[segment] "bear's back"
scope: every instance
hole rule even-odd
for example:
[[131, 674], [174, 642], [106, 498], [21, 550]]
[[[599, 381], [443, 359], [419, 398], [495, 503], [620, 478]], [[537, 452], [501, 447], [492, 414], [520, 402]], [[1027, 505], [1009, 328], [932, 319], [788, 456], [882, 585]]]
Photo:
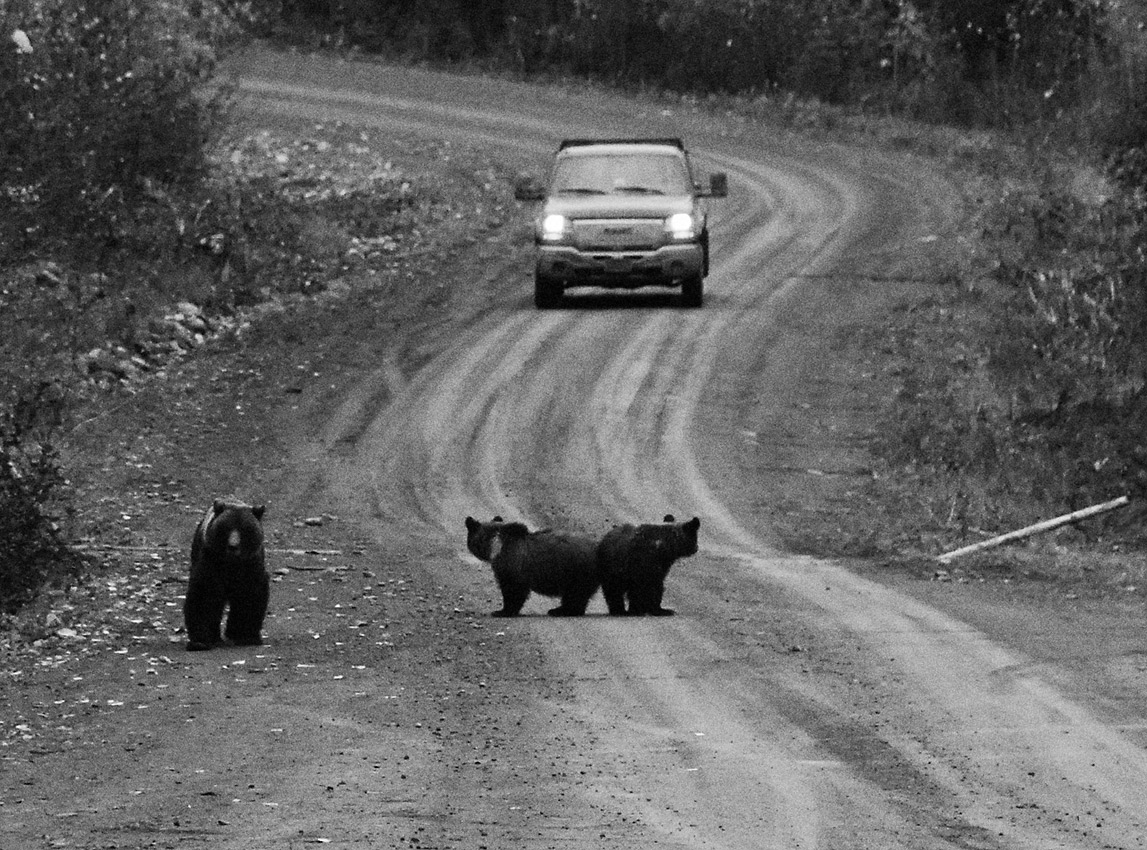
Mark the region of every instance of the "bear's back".
[[596, 558], [599, 569], [607, 573], [623, 572], [630, 559], [634, 542], [636, 538], [637, 527], [631, 524], [615, 525], [604, 535], [596, 548]]
[[597, 549], [598, 567], [606, 574], [622, 573], [636, 569], [648, 569], [656, 567], [667, 569], [676, 559], [696, 554], [698, 546], [697, 537], [700, 521], [696, 516], [689, 522], [677, 523], [671, 515], [667, 515], [664, 522], [638, 525], [628, 524], [617, 525], [604, 535]]
[[514, 571], [527, 580], [536, 592], [546, 595], [561, 595], [571, 587], [594, 582], [596, 540], [583, 536], [545, 530], [506, 540], [495, 567]]

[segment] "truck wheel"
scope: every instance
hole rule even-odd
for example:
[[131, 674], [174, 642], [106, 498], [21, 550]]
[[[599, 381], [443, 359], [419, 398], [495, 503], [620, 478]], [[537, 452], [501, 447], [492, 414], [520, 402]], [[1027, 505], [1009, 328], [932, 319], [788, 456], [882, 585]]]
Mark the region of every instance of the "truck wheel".
[[560, 281], [541, 275], [535, 275], [535, 308], [540, 309], [549, 309], [560, 305], [563, 293], [563, 287]]
[[703, 278], [701, 274], [697, 274], [687, 278], [682, 283], [681, 296], [683, 305], [691, 308], [701, 307], [703, 302]]

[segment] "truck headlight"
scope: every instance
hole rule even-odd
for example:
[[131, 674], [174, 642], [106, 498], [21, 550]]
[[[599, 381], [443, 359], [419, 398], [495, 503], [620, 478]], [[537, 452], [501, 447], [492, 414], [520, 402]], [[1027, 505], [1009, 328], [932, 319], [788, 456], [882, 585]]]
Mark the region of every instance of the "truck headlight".
[[551, 214], [544, 217], [541, 222], [539, 234], [541, 240], [545, 242], [557, 242], [567, 239], [572, 230], [571, 222], [565, 216], [557, 214]]
[[665, 230], [668, 236], [674, 241], [692, 240], [695, 236], [694, 223], [694, 219], [692, 215], [688, 213], [676, 213], [667, 218], [665, 224]]

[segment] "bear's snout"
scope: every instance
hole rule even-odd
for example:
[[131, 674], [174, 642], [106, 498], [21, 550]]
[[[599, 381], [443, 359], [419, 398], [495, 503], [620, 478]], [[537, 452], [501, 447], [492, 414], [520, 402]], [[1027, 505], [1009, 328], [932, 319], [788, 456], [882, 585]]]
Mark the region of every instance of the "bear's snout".
[[232, 529], [228, 535], [226, 544], [229, 552], [234, 554], [240, 552], [242, 544], [241, 536], [238, 529]]

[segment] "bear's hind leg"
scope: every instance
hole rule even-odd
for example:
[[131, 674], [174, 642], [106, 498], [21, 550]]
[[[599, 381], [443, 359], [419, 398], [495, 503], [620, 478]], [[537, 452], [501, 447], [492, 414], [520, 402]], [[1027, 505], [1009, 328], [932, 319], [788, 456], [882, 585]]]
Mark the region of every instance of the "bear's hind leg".
[[550, 609], [547, 613], [551, 616], [583, 616], [590, 600], [592, 596], [586, 596], [583, 594], [574, 595], [568, 594], [561, 597], [561, 604], [557, 607]]

